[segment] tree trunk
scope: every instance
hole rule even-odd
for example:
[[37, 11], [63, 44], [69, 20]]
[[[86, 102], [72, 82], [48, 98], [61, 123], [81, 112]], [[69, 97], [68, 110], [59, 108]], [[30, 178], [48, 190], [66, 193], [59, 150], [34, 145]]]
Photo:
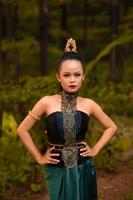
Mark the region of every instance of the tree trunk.
[[[11, 35], [12, 43], [15, 44], [16, 44], [18, 40], [17, 29], [18, 31], [19, 15], [19, 7], [16, 3], [16, 5], [12, 5], [11, 20], [12, 27], [11, 28]], [[21, 69], [19, 59], [19, 51], [17, 47], [18, 46], [14, 47], [12, 52], [14, 67], [15, 67], [14, 74], [14, 81], [16, 85], [19, 81], [21, 73]], [[21, 104], [17, 102], [14, 105], [14, 111], [20, 113], [21, 113]]]
[[[17, 35], [18, 19], [18, 12], [19, 8], [18, 5], [13, 5], [12, 8], [12, 39], [13, 43], [17, 43], [18, 40]], [[19, 52], [17, 47], [16, 46], [13, 50], [13, 60], [15, 68], [14, 79], [16, 83], [19, 81], [21, 71], [19, 59]]]
[[5, 3], [5, 11], [6, 25], [6, 37], [11, 38], [12, 36], [12, 9], [13, 5], [10, 3], [6, 5]]
[[123, 1], [124, 15], [126, 15], [127, 14], [129, 9], [133, 6], [132, 1], [128, 0], [127, 1], [123, 0]]
[[89, 28], [88, 23], [89, 23], [88, 20], [89, 11], [88, 0], [84, 0], [83, 3], [84, 7], [84, 11], [83, 14], [84, 12], [83, 19], [83, 47], [85, 50], [84, 57], [84, 61], [88, 60], [87, 59], [87, 56], [88, 52], [87, 54], [88, 42], [88, 26]]
[[0, 1], [0, 85], [2, 82], [3, 78], [3, 74], [2, 61], [2, 5], [1, 0]]
[[49, 16], [48, 11], [47, 0], [39, 0], [39, 35], [40, 51], [40, 58], [41, 68], [40, 66], [41, 70], [41, 75], [47, 75], [48, 73], [48, 65], [47, 61], [48, 53], [48, 20]]
[[68, 32], [68, 13], [67, 2], [66, 1], [62, 3], [61, 6], [61, 12], [60, 27], [61, 31], [62, 29], [61, 40], [61, 46], [60, 44], [61, 48], [62, 49], [63, 49], [66, 42], [66, 39], [68, 35], [69, 30]]
[[[118, 24], [119, 8], [118, 1], [116, 0], [111, 0], [111, 5], [110, 3], [111, 11], [110, 9], [111, 13], [111, 33], [112, 37], [111, 38], [112, 40], [117, 38], [118, 36]], [[116, 71], [117, 55], [117, 47], [113, 47], [112, 52], [111, 50], [110, 58], [109, 73], [109, 80], [111, 81], [115, 81], [116, 79]]]
[[[2, 4], [1, 0], [0, 1], [0, 85], [2, 85], [3, 81], [3, 69], [2, 62], [3, 64], [2, 57], [2, 42], [1, 44], [2, 40]], [[2, 135], [2, 123], [3, 109], [1, 102], [0, 103], [0, 138]]]

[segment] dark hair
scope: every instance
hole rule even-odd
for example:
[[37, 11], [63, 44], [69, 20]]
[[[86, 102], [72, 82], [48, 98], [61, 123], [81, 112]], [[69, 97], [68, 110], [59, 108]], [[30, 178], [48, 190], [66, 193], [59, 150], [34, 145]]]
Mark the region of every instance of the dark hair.
[[64, 61], [69, 60], [76, 60], [80, 62], [81, 62], [83, 70], [84, 72], [84, 62], [81, 58], [79, 54], [76, 52], [64, 52], [64, 53], [59, 60], [58, 65], [57, 72], [59, 73], [61, 65]]

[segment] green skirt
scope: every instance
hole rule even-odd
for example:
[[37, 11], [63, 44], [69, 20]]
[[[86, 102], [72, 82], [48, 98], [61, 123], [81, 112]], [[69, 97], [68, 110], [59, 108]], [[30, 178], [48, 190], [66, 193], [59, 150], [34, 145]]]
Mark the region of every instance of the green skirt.
[[47, 165], [44, 166], [44, 177], [46, 181], [47, 186], [50, 199], [51, 200], [97, 200], [97, 190], [96, 171], [95, 166], [91, 157], [88, 157], [88, 158], [83, 164], [77, 165], [72, 168], [62, 167], [56, 167], [55, 165], [51, 166]]

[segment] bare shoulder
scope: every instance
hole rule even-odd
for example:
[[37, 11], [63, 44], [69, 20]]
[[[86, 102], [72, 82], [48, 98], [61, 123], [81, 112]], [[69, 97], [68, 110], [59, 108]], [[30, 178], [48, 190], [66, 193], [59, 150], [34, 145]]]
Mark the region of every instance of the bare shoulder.
[[100, 104], [94, 100], [90, 98], [85, 98], [86, 103], [92, 106], [93, 106], [93, 108], [99, 107], [100, 109]]
[[58, 99], [58, 95], [56, 94], [53, 95], [45, 96], [40, 99], [42, 101], [43, 105], [48, 105], [52, 102]]
[[45, 96], [44, 96], [37, 102], [45, 106], [47, 105], [52, 98], [50, 97], [54, 95], [49, 96], [51, 95], [47, 96], [49, 95]]
[[44, 96], [39, 99], [35, 104], [31, 110], [33, 110], [31, 111], [37, 115], [35, 116], [41, 117], [44, 113], [44, 116], [47, 112], [47, 109], [51, 103], [51, 102], [54, 97], [53, 96], [55, 95], [47, 96], [49, 95], [45, 96]]
[[79, 99], [85, 103], [87, 104], [91, 104], [95, 101], [93, 100], [92, 99], [80, 96], [79, 95]]
[[52, 96], [44, 96], [40, 98], [34, 105], [30, 110], [27, 115], [21, 123], [17, 129], [18, 130], [23, 132], [25, 129], [26, 131], [30, 130], [37, 121], [37, 119], [39, 119], [43, 116], [41, 115], [45, 115], [50, 104], [52, 98], [50, 97]]
[[87, 111], [88, 109], [88, 113], [91, 115], [94, 115], [95, 112], [99, 110], [100, 111], [102, 111], [102, 108], [101, 107], [97, 102], [90, 98], [83, 97], [79, 97], [79, 99], [83, 104], [86, 108]]
[[47, 104], [49, 100], [49, 96], [44, 96], [40, 98], [35, 105], [37, 105], [41, 107], [42, 106], [44, 106], [44, 108]]
[[96, 118], [104, 127], [109, 128], [107, 127], [112, 127], [116, 129], [117, 129], [117, 126], [111, 118], [105, 113], [103, 109], [100, 105], [100, 104], [93, 100], [88, 98], [86, 98], [83, 100], [87, 103], [85, 104], [88, 105], [90, 114]]
[[41, 98], [40, 99], [37, 103], [38, 105], [42, 106], [42, 110], [43, 108], [44, 112], [47, 107], [48, 106], [54, 101], [55, 101], [57, 97], [56, 93], [55, 95], [50, 95], [44, 96]]

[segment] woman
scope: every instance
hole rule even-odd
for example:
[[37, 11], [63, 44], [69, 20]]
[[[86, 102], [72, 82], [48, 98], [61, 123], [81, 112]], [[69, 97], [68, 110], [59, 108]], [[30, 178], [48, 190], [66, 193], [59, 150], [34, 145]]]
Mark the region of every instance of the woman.
[[[57, 80], [61, 83], [62, 90], [60, 93], [49, 96], [44, 96], [39, 100], [21, 123], [17, 129], [18, 134], [27, 149], [38, 163], [44, 166], [45, 175], [45, 179], [47, 183], [49, 195], [51, 200], [97, 200], [97, 186], [95, 166], [93, 162], [93, 157], [96, 156], [112, 137], [117, 129], [116, 124], [107, 116], [96, 102], [89, 98], [78, 96], [78, 92], [85, 77], [82, 60], [76, 50], [76, 42], [71, 38], [67, 42], [64, 54], [60, 60], [59, 67], [56, 74]], [[48, 139], [48, 147], [46, 152], [43, 156], [41, 154], [33, 142], [31, 137], [29, 131], [42, 116], [45, 115], [45, 120]], [[94, 146], [90, 147], [85, 140], [88, 127], [88, 122], [91, 115], [95, 117], [105, 128], [104, 133]]]

